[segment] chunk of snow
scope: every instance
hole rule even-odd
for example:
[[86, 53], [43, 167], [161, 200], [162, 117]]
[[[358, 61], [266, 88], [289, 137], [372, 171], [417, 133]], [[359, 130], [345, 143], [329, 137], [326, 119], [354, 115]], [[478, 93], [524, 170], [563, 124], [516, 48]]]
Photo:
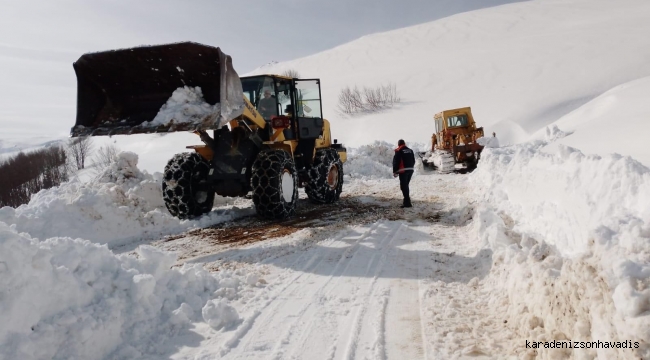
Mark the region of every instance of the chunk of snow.
[[172, 95], [161, 108], [155, 118], [149, 122], [144, 122], [141, 126], [145, 127], [175, 124], [195, 123], [197, 125], [205, 121], [213, 121], [219, 116], [221, 108], [219, 103], [211, 105], [204, 100], [202, 91], [200, 87], [191, 87], [185, 86], [174, 91]]
[[216, 330], [223, 328], [227, 329], [232, 327], [240, 322], [240, 318], [236, 310], [228, 304], [227, 300], [223, 299], [216, 300], [211, 300], [206, 303], [202, 310], [203, 320]]

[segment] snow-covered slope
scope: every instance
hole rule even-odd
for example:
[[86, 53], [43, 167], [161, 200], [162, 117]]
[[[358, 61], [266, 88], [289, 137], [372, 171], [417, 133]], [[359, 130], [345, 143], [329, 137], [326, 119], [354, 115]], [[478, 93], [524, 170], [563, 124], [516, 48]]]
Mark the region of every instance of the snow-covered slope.
[[[489, 132], [496, 131], [503, 144], [525, 141], [532, 134], [615, 87], [650, 75], [650, 49], [646, 34], [650, 33], [650, 3], [642, 0], [626, 0], [614, 2], [607, 0], [572, 1], [538, 0], [459, 14], [433, 22], [399, 30], [367, 36], [355, 41], [312, 56], [257, 69], [254, 73], [281, 72], [286, 69], [295, 69], [304, 77], [318, 77], [322, 78], [324, 115], [332, 121], [334, 136], [354, 147], [379, 139], [394, 142], [399, 138], [422, 142], [428, 141], [433, 129], [432, 114], [445, 109], [471, 106], [477, 122]], [[348, 118], [336, 112], [339, 91], [346, 86], [378, 86], [389, 82], [395, 83], [402, 98], [402, 103], [387, 111]], [[650, 151], [634, 141], [610, 138], [614, 142], [625, 141], [636, 148], [628, 154]], [[649, 133], [650, 121], [636, 121], [637, 133]], [[599, 126], [585, 134], [598, 133], [609, 137], [611, 128]], [[639, 103], [636, 111], [649, 117], [650, 109]], [[611, 111], [620, 111], [621, 103], [614, 103]], [[642, 88], [638, 96], [648, 95]], [[559, 128], [573, 126], [563, 122]]]
[[[645, 136], [650, 130], [650, 106], [648, 102], [650, 98], [650, 77], [645, 77], [616, 87], [554, 122], [550, 128], [556, 127], [565, 133], [571, 133], [553, 143], [577, 148], [586, 153], [604, 154], [615, 153], [632, 157], [650, 168], [650, 150], [644, 145], [647, 141]], [[546, 136], [546, 128], [533, 136], [535, 138], [542, 138]]]

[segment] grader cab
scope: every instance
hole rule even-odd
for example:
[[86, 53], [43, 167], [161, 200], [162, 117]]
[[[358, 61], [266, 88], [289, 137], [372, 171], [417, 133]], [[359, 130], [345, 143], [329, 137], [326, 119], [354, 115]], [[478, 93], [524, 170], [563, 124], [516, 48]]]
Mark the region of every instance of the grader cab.
[[419, 153], [424, 166], [439, 171], [437, 172], [446, 173], [457, 170], [457, 164], [460, 164], [462, 170], [469, 171], [473, 170], [477, 165], [483, 146], [476, 141], [485, 135], [482, 127], [477, 128], [470, 107], [456, 109], [446, 110], [434, 115], [435, 127], [435, 132], [432, 136], [430, 151]]
[[343, 163], [346, 159], [346, 148], [332, 139], [329, 122], [322, 117], [320, 79], [296, 79], [274, 75], [263, 75], [240, 78], [232, 67], [232, 59], [218, 48], [188, 42], [84, 54], [74, 65], [78, 81], [77, 120], [70, 136], [121, 135], [183, 131], [193, 131], [204, 144], [187, 146], [195, 152], [179, 153], [169, 160], [164, 170], [162, 189], [165, 205], [171, 214], [182, 219], [199, 216], [212, 210], [215, 195], [241, 197], [251, 193], [258, 216], [280, 219], [294, 215], [299, 187], [304, 187], [308, 198], [316, 203], [331, 203], [339, 199], [343, 182]]

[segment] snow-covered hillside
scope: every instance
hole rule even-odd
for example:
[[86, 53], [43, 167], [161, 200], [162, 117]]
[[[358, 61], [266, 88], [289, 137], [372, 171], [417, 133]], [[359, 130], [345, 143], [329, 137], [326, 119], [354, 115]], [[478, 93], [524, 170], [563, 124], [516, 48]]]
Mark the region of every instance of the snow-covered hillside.
[[650, 123], [650, 108], [647, 103], [650, 96], [650, 77], [644, 77], [619, 86], [609, 91], [559, 119], [547, 128], [541, 130], [532, 137], [535, 138], [545, 138], [548, 129], [556, 127], [566, 135], [555, 143], [577, 148], [586, 153], [601, 154], [616, 153], [629, 156], [650, 167], [650, 151], [643, 148], [644, 136]]
[[[334, 135], [346, 143], [357, 146], [379, 139], [394, 142], [400, 137], [419, 142], [428, 141], [433, 130], [433, 114], [446, 109], [471, 106], [477, 122], [489, 132], [495, 131], [504, 145], [525, 141], [533, 134], [573, 111], [575, 115], [557, 124], [561, 130], [572, 130], [577, 127], [569, 122], [586, 123], [574, 136], [586, 138], [598, 134], [594, 144], [585, 150], [603, 154], [613, 151], [611, 147], [597, 147], [606, 139], [613, 139], [618, 134], [625, 136], [614, 118], [608, 127], [602, 121], [586, 124], [587, 119], [581, 116], [598, 105], [590, 104], [584, 110], [577, 110], [592, 100], [619, 86], [650, 75], [650, 49], [646, 34], [650, 33], [650, 3], [642, 0], [625, 0], [617, 2], [606, 0], [571, 1], [540, 0], [501, 6], [457, 15], [422, 25], [368, 36], [330, 50], [304, 58], [260, 68], [254, 73], [273, 73], [295, 68], [303, 77], [318, 77], [322, 78], [324, 115], [333, 122]], [[403, 101], [392, 110], [347, 118], [337, 112], [338, 93], [346, 86], [376, 86], [395, 82]], [[650, 112], [640, 104], [633, 110], [626, 108], [629, 100], [611, 101], [617, 95], [609, 95], [609, 114], [622, 113], [648, 118]], [[650, 149], [635, 146], [635, 140], [626, 137], [627, 146], [617, 147], [615, 151], [632, 156], [639, 154], [646, 160]], [[626, 94], [641, 99], [650, 97], [647, 87], [632, 83]], [[650, 132], [650, 121], [624, 122], [634, 124], [637, 133]]]
[[[650, 2], [643, 0], [534, 0], [459, 14], [427, 24], [369, 36], [310, 57], [259, 68], [256, 73], [295, 69], [304, 77], [320, 77], [323, 81], [325, 115], [331, 120], [334, 136], [349, 146], [341, 200], [331, 205], [313, 205], [301, 190], [295, 218], [272, 222], [255, 218], [251, 200], [218, 198], [211, 213], [192, 221], [180, 221], [169, 214], [162, 201], [160, 172], [170, 156], [199, 140], [191, 133], [107, 138], [124, 150], [109, 168], [90, 181], [73, 181], [35, 194], [28, 205], [0, 209], [0, 359], [315, 359], [439, 359], [462, 358], [499, 359], [649, 359], [650, 353], [650, 153], [642, 136], [650, 131], [650, 49], [646, 34], [650, 32]], [[439, 110], [469, 105], [486, 132], [496, 131], [502, 147], [485, 149], [476, 171], [467, 175], [430, 173], [417, 164], [411, 188], [413, 209], [400, 209], [401, 193], [390, 168], [395, 140], [403, 137], [413, 149], [426, 149], [433, 128], [432, 115]], [[403, 101], [387, 111], [348, 117], [336, 112], [337, 93], [345, 86], [373, 86], [395, 82]], [[564, 349], [544, 348], [543, 342], [562, 342]], [[530, 347], [529, 342], [542, 342], [542, 348]]]
[[[321, 77], [324, 116], [332, 122], [333, 135], [348, 146], [357, 147], [379, 140], [394, 143], [400, 138], [426, 144], [434, 130], [433, 114], [446, 109], [470, 106], [479, 126], [483, 126], [487, 133], [496, 132], [503, 145], [518, 143], [535, 138], [553, 123], [563, 132], [576, 131], [562, 142], [588, 153], [603, 154], [614, 152], [633, 157], [650, 167], [650, 151], [628, 136], [627, 125], [604, 125], [611, 114], [624, 114], [642, 119], [650, 116], [642, 101], [650, 95], [642, 79], [650, 75], [650, 48], [645, 34], [650, 32], [650, 3], [643, 0], [624, 0], [620, 2], [605, 0], [538, 0], [500, 6], [458, 14], [436, 21], [407, 28], [365, 36], [357, 40], [308, 57], [264, 66], [246, 75], [265, 73], [280, 73], [293, 68], [303, 77]], [[113, 137], [119, 147], [139, 154], [143, 168], [151, 172], [160, 171], [171, 156], [183, 148], [170, 146], [174, 143], [199, 144], [197, 136], [173, 133], [167, 136]], [[339, 112], [338, 97], [344, 87], [373, 87], [394, 82], [402, 101], [392, 108], [379, 112], [349, 116]], [[650, 121], [633, 122], [636, 133], [650, 133]], [[605, 100], [609, 111], [596, 119], [591, 117], [595, 109], [602, 110]]]

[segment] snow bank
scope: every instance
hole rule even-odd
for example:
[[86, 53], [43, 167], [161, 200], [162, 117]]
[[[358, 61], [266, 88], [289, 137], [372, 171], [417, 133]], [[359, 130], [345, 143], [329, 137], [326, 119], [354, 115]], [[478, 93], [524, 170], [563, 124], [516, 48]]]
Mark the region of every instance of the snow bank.
[[140, 358], [144, 355], [159, 355], [171, 349], [164, 341], [187, 329], [191, 322], [201, 321], [202, 316], [211, 324], [229, 325], [238, 321], [238, 315], [223, 298], [216, 300], [219, 306], [206, 317], [206, 309], [212, 309], [212, 298], [219, 298], [219, 292], [236, 294], [245, 280], [243, 275], [226, 270], [211, 275], [197, 265], [170, 270], [175, 261], [174, 256], [146, 246], [138, 248], [138, 256], [116, 256], [105, 246], [100, 246], [83, 240], [66, 238], [51, 238], [40, 242], [0, 222], [0, 333], [0, 359], [41, 359], [50, 358], [65, 359]]
[[[384, 141], [374, 141], [372, 144], [364, 145], [357, 148], [352, 148], [348, 149], [348, 160], [344, 165], [344, 171], [346, 176], [351, 179], [375, 179], [392, 178], [392, 160], [395, 153], [394, 150], [397, 146]], [[418, 143], [407, 144], [415, 153], [426, 146], [422, 144]], [[416, 167], [422, 165], [416, 153]]]
[[344, 171], [345, 175], [351, 178], [370, 179], [392, 178], [392, 159], [394, 155], [394, 146], [385, 141], [375, 141], [374, 143], [356, 148], [349, 149], [348, 159], [344, 166]]
[[6, 207], [0, 209], [0, 221], [9, 224], [15, 224], [16, 231], [29, 233], [32, 237], [40, 239], [61, 236], [86, 239], [93, 242], [117, 246], [143, 239], [152, 239], [165, 235], [182, 232], [194, 227], [204, 227], [212, 224], [229, 220], [237, 216], [251, 213], [251, 209], [229, 209], [225, 212], [213, 212], [193, 221], [182, 221], [170, 215], [164, 206], [161, 189], [161, 176], [159, 172], [153, 176], [138, 169], [137, 164], [138, 158], [136, 154], [128, 152], [122, 152], [114, 163], [93, 181], [87, 183], [69, 182], [57, 187], [41, 191], [33, 196], [29, 203], [16, 208]]
[[[650, 170], [635, 160], [617, 155], [587, 156], [574, 149], [560, 145], [554, 153], [540, 152], [548, 143], [543, 140], [511, 147], [484, 150], [478, 169], [471, 175], [479, 194], [488, 204], [477, 211], [477, 229], [482, 240], [495, 250], [495, 264], [505, 263], [500, 280], [507, 288], [510, 298], [509, 315], [521, 322], [523, 331], [540, 336], [557, 336], [576, 339], [623, 340], [642, 341], [644, 354], [650, 354], [650, 226]], [[549, 138], [561, 138], [566, 135], [552, 129], [548, 133]], [[607, 357], [611, 356], [603, 350], [597, 354]]]

